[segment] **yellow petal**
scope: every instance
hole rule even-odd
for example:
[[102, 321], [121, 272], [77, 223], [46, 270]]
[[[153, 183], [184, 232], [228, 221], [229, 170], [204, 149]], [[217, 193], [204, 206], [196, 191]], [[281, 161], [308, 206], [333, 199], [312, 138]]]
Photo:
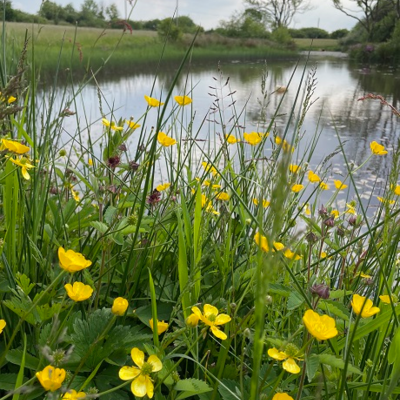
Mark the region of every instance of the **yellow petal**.
[[145, 377], [146, 385], [146, 392], [148, 397], [151, 398], [153, 397], [154, 393], [154, 386], [151, 380], [148, 376]]
[[290, 373], [294, 374], [298, 374], [299, 373], [301, 369], [300, 368], [296, 363], [294, 359], [290, 358], [289, 358], [285, 361], [284, 361], [282, 365], [283, 369]]
[[218, 309], [215, 307], [209, 304], [205, 304], [203, 308], [204, 313], [204, 317], [207, 318], [208, 318], [212, 315], [214, 315], [216, 317], [218, 314]]
[[217, 326], [211, 326], [211, 328], [210, 328], [213, 334], [218, 338], [222, 340], [226, 340], [227, 339], [227, 335], [216, 327]]
[[157, 372], [161, 370], [163, 365], [162, 364], [162, 363], [158, 357], [154, 355], [151, 355], [148, 359], [148, 363], [150, 363], [153, 367], [152, 373], [153, 372]]
[[132, 359], [137, 366], [141, 368], [143, 366], [144, 360], [144, 353], [140, 350], [137, 348], [133, 348], [131, 351], [131, 355]]
[[141, 375], [140, 375], [135, 379], [133, 380], [131, 386], [131, 390], [134, 395], [138, 397], [143, 397], [146, 395], [147, 391], [146, 378], [148, 377]]
[[288, 357], [286, 353], [282, 352], [275, 348], [272, 348], [268, 349], [268, 355], [272, 358], [279, 361], [286, 360], [284, 359], [288, 358]]
[[231, 317], [229, 315], [225, 314], [221, 314], [217, 316], [215, 320], [215, 325], [220, 325], [225, 324], [231, 321]]
[[141, 370], [135, 367], [123, 366], [119, 371], [119, 375], [120, 379], [125, 380], [130, 380], [135, 378], [139, 375], [140, 375]]

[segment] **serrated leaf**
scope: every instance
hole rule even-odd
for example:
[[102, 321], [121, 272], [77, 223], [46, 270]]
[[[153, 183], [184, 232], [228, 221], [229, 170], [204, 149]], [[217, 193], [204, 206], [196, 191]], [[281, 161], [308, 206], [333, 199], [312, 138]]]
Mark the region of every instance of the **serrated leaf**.
[[349, 291], [339, 290], [334, 290], [336, 291], [331, 291], [329, 297], [331, 299], [338, 299], [342, 298], [346, 295], [349, 295], [353, 293], [353, 291], [347, 290]]
[[320, 362], [318, 355], [311, 354], [313, 355], [306, 357], [306, 369], [308, 380], [311, 382], [313, 379], [318, 369]]
[[321, 310], [325, 311], [338, 317], [344, 320], [345, 321], [349, 321], [349, 314], [348, 310], [342, 303], [334, 302], [328, 300], [326, 301], [322, 301], [318, 304], [318, 308]]
[[179, 391], [183, 392], [179, 394], [176, 399], [179, 400], [184, 399], [188, 397], [194, 396], [194, 395], [207, 392], [212, 391], [212, 389], [206, 382], [193, 378], [185, 379], [178, 381], [174, 387], [175, 391]]
[[218, 385], [218, 390], [223, 400], [237, 400], [238, 398], [237, 394], [239, 394], [239, 398], [241, 397], [240, 394], [240, 390], [238, 385], [235, 381], [227, 379], [222, 379], [221, 381], [222, 385]]
[[91, 226], [101, 233], [104, 234], [109, 230], [109, 228], [105, 223], [98, 221], [91, 221], [90, 223], [90, 227]]
[[269, 283], [268, 291], [273, 294], [276, 294], [287, 297], [291, 294], [292, 290], [292, 289], [280, 284], [271, 283], [270, 285]]
[[106, 210], [104, 214], [104, 220], [108, 225], [112, 225], [111, 224], [117, 212], [117, 208], [112, 206], [109, 206]]
[[[22, 362], [23, 358], [23, 351], [18, 349], [13, 349], [8, 351], [6, 356], [6, 360], [13, 364], [20, 366]], [[25, 367], [29, 369], [37, 371], [39, 363], [39, 359], [27, 353], [25, 355]]]
[[304, 299], [298, 292], [294, 291], [292, 291], [289, 296], [287, 304], [287, 309], [289, 310], [293, 310], [299, 307], [304, 303]]
[[[320, 354], [318, 356], [321, 363], [324, 364], [340, 369], [344, 369], [345, 365], [343, 359], [341, 359], [329, 354]], [[347, 367], [347, 371], [350, 373], [362, 374], [362, 372], [357, 368], [350, 364], [348, 364]]]

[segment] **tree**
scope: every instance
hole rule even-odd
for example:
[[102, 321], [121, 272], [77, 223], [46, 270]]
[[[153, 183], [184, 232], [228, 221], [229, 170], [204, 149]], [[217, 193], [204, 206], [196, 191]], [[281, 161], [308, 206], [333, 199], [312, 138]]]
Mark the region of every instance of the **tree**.
[[114, 21], [118, 19], [119, 17], [118, 9], [115, 3], [114, 3], [105, 9], [105, 12], [108, 17], [109, 21], [113, 22]]
[[39, 11], [39, 16], [43, 17], [50, 21], [53, 21], [56, 26], [59, 22], [59, 21], [63, 19], [64, 15], [64, 11], [62, 7], [56, 3], [51, 1], [46, 0], [48, 1], [43, 1]]
[[296, 14], [300, 14], [310, 10], [310, 5], [309, 0], [245, 0], [245, 3], [251, 6], [255, 10], [259, 12], [264, 16], [264, 20], [270, 22], [273, 26], [273, 28], [288, 27]]
[[2, 20], [3, 16], [4, 14], [5, 16], [5, 20], [8, 21], [12, 21], [14, 20], [15, 12], [12, 7], [12, 4], [10, 0], [6, 0], [5, 2], [1, 1], [0, 6], [0, 17]]

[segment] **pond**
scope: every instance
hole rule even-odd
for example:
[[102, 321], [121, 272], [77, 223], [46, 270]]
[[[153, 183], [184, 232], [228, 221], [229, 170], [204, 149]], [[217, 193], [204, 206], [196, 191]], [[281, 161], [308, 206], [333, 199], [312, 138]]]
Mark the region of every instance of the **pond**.
[[[309, 168], [317, 171], [322, 162], [327, 174], [324, 179], [333, 187], [333, 179], [342, 179], [347, 175], [342, 154], [334, 154], [339, 145], [338, 134], [342, 142], [348, 162], [359, 165], [371, 154], [370, 142], [375, 141], [384, 145], [389, 151], [389, 156], [374, 156], [357, 174], [357, 186], [361, 191], [363, 199], [368, 202], [373, 188], [376, 195], [385, 186], [387, 174], [391, 167], [393, 150], [397, 147], [399, 132], [399, 120], [388, 107], [375, 100], [358, 100], [369, 93], [381, 95], [397, 109], [400, 104], [400, 71], [390, 67], [371, 67], [355, 65], [345, 58], [326, 55], [315, 55], [309, 59], [272, 61], [232, 61], [221, 64], [210, 62], [185, 68], [174, 90], [174, 95], [188, 94], [194, 99], [184, 118], [187, 124], [192, 121], [192, 131], [199, 139], [210, 140], [213, 147], [220, 137], [235, 126], [240, 132], [265, 131], [280, 104], [279, 112], [274, 121], [275, 132], [283, 137], [288, 121], [290, 125], [286, 138], [290, 143], [296, 122], [302, 113], [301, 104], [306, 93], [306, 80], [313, 80], [311, 105], [306, 115], [300, 131], [303, 137], [293, 156], [299, 160], [316, 135], [321, 135], [309, 163]], [[84, 140], [89, 133], [93, 141], [100, 136], [102, 129], [101, 116], [128, 119], [132, 117], [136, 122], [146, 111], [147, 104], [144, 99], [145, 94], [164, 100], [176, 73], [176, 66], [161, 66], [157, 75], [155, 66], [140, 70], [132, 69], [131, 74], [103, 74], [97, 78], [98, 86], [89, 83], [80, 93], [76, 101], [70, 108], [78, 111], [78, 119], [70, 118], [66, 120], [60, 148], [70, 143], [79, 129]], [[151, 109], [147, 116], [146, 128], [148, 134], [156, 123], [158, 109]], [[355, 195], [351, 190], [339, 194], [338, 201], [341, 206]], [[136, 131], [128, 145], [128, 150], [134, 155]], [[66, 104], [59, 88], [57, 102], [62, 110]], [[276, 87], [287, 87], [286, 91], [277, 92]], [[373, 205], [379, 204], [375, 197], [370, 200]], [[168, 125], [162, 129], [168, 132]]]

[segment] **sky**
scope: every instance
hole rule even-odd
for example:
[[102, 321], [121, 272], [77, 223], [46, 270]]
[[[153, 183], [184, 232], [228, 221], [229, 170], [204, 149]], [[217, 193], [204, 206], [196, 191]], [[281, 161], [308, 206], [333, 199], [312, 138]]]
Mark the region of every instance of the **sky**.
[[[221, 20], [226, 20], [237, 11], [241, 11], [245, 8], [243, 0], [137, 0], [136, 4], [129, 19], [134, 20], [148, 20], [157, 18], [161, 19], [173, 16], [177, 4], [179, 15], [186, 15], [192, 18], [196, 24], [200, 25], [206, 29], [216, 28]], [[356, 21], [335, 9], [332, 4], [332, 0], [309, 0], [312, 9], [303, 14], [297, 15], [291, 25], [292, 28], [311, 27], [319, 27], [331, 32], [337, 29], [345, 28], [350, 29], [355, 25]], [[37, 13], [43, 0], [12, 0], [13, 7], [29, 13]], [[106, 7], [113, 3], [117, 5], [120, 12], [120, 17], [123, 18], [132, 10], [128, 0], [98, 0], [98, 4]], [[71, 2], [78, 11], [83, 0], [52, 0], [63, 6]], [[354, 4], [354, 0], [343, 0], [343, 3], [350, 6]]]

